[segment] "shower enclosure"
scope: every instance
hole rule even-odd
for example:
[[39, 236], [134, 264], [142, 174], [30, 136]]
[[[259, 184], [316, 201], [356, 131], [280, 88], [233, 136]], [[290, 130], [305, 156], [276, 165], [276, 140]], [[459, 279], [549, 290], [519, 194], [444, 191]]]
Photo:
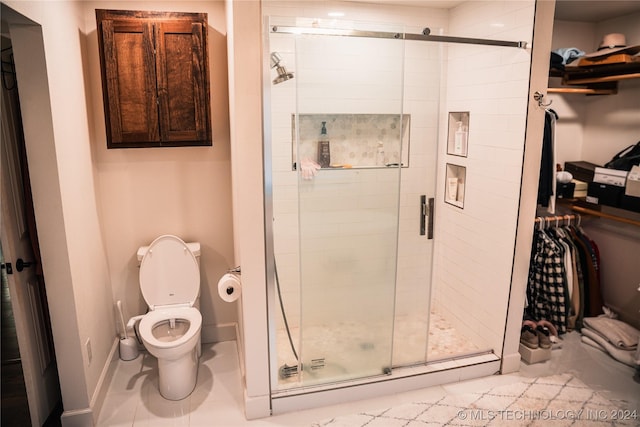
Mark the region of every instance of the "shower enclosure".
[[[274, 395], [326, 385], [394, 375], [416, 369], [437, 370], [486, 361], [499, 361], [502, 341], [494, 338], [504, 331], [508, 288], [495, 291], [496, 302], [502, 307], [486, 325], [495, 330], [486, 335], [469, 325], [495, 309], [494, 301], [467, 304], [475, 285], [469, 286], [469, 295], [459, 294], [467, 279], [485, 285], [487, 272], [475, 276], [452, 270], [452, 265], [465, 266], [459, 258], [467, 249], [454, 224], [469, 217], [474, 210], [473, 175], [473, 162], [469, 159], [473, 132], [482, 133], [490, 125], [481, 123], [488, 112], [477, 108], [477, 102], [456, 102], [446, 78], [462, 78], [465, 67], [458, 59], [497, 54], [516, 62], [529, 57], [522, 43], [443, 36], [440, 28], [425, 28], [413, 33], [403, 25], [270, 16], [265, 19], [263, 40], [265, 208], [269, 291], [271, 390]], [[463, 152], [454, 151], [456, 128], [468, 132]], [[456, 190], [453, 200], [444, 185], [455, 177]], [[475, 154], [487, 150], [480, 144]], [[523, 133], [515, 144], [522, 144]]]

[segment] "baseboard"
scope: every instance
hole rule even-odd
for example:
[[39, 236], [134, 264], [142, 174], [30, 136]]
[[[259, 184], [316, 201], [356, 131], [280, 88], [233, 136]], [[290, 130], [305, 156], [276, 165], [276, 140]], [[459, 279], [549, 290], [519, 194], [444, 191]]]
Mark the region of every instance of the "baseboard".
[[96, 387], [89, 403], [90, 407], [83, 409], [64, 411], [60, 418], [63, 427], [83, 427], [96, 425], [99, 414], [105, 400], [111, 380], [115, 372], [117, 365], [116, 361], [119, 357], [118, 350], [119, 341], [116, 336], [113, 343], [98, 380]]
[[203, 325], [201, 334], [203, 343], [213, 343], [225, 341], [233, 341], [237, 339], [237, 333], [236, 335], [237, 325], [236, 321], [235, 322], [227, 323], [211, 325]]
[[97, 384], [90, 402], [90, 406], [94, 417], [94, 423], [97, 423], [97, 419], [107, 395], [108, 389], [117, 367], [117, 361], [119, 358], [119, 340], [116, 336], [113, 343], [106, 362], [103, 368]]
[[244, 346], [242, 340], [239, 338], [241, 335], [239, 328], [239, 323], [236, 323], [236, 343], [238, 355], [242, 381], [243, 387], [245, 387], [245, 371], [246, 373], [245, 363]]
[[90, 408], [86, 408], [88, 409], [78, 410], [64, 411], [60, 418], [62, 427], [84, 427], [91, 426], [95, 425], [93, 414], [93, 412]]
[[269, 395], [262, 396], [256, 397], [248, 397], [246, 394], [246, 387], [245, 390], [244, 398], [245, 412], [245, 417], [247, 420], [251, 420], [268, 417], [271, 415], [271, 400]]
[[519, 352], [515, 352], [517, 353], [507, 354], [503, 356], [501, 369], [501, 374], [507, 374], [519, 371], [520, 368], [521, 356]]

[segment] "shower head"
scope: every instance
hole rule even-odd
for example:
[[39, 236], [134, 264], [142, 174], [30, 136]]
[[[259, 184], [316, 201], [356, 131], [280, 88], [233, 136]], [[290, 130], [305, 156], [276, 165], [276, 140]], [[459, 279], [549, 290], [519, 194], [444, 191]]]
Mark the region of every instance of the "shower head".
[[291, 79], [294, 77], [293, 73], [287, 72], [286, 68], [281, 63], [282, 59], [279, 53], [273, 51], [270, 56], [271, 68], [276, 68], [278, 75], [273, 81], [273, 84], [278, 84]]

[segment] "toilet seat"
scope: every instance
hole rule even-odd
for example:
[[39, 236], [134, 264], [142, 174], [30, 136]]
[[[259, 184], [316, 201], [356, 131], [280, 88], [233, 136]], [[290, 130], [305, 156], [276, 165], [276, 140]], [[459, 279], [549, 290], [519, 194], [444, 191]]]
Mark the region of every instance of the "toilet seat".
[[168, 307], [180, 305], [193, 306], [199, 295], [200, 287], [200, 273], [198, 261], [185, 242], [176, 236], [170, 235], [164, 235], [155, 239], [149, 246], [141, 261], [139, 274], [140, 288], [144, 299], [151, 310], [164, 306]]
[[[202, 317], [200, 312], [196, 309], [192, 307], [178, 307], [176, 308], [166, 308], [154, 310], [147, 313], [141, 320], [139, 324], [139, 333], [145, 342], [157, 348], [161, 349], [176, 348], [193, 338], [193, 336], [200, 332], [202, 323]], [[156, 338], [153, 334], [153, 328], [161, 322], [169, 321], [170, 319], [181, 320], [185, 320], [189, 322], [189, 327], [185, 333], [180, 337], [171, 341], [163, 341]]]

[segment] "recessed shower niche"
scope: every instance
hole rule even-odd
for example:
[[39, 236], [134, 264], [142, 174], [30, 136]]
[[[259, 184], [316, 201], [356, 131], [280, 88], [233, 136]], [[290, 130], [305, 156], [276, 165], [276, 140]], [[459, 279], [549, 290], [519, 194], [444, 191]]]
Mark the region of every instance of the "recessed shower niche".
[[[292, 142], [292, 168], [295, 170], [297, 160], [311, 160], [323, 165], [319, 157], [319, 151], [318, 144], [320, 139], [329, 140], [328, 149], [325, 145], [325, 156], [327, 150], [330, 157], [329, 168], [339, 169], [348, 168], [392, 167], [401, 164], [402, 167], [409, 167], [410, 115], [392, 114], [301, 114], [297, 115], [293, 114], [291, 118]], [[326, 133], [321, 136], [323, 125]]]
[[445, 202], [460, 208], [464, 208], [465, 186], [466, 180], [466, 167], [452, 164], [446, 164], [445, 195]]
[[468, 145], [469, 124], [470, 114], [469, 112], [449, 112], [448, 121], [447, 154], [467, 157]]

